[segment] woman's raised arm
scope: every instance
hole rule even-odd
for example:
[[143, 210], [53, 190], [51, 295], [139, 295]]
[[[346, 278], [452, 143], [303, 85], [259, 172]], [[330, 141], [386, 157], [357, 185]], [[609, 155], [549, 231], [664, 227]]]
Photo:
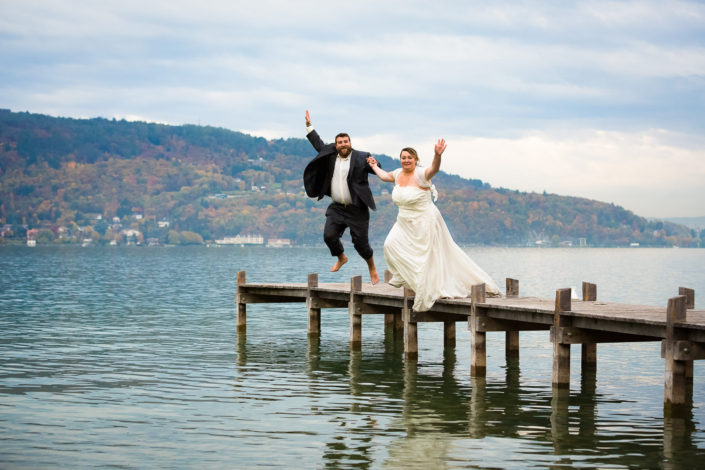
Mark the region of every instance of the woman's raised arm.
[[441, 157], [447, 146], [444, 139], [439, 139], [434, 148], [434, 157], [433, 161], [431, 165], [425, 169], [425, 176], [427, 180], [431, 180], [431, 178], [437, 174], [440, 169]]

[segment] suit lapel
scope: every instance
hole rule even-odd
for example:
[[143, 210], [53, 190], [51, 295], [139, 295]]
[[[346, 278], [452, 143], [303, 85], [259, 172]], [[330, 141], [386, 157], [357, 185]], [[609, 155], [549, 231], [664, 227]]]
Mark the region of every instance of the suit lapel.
[[349, 184], [349, 185], [353, 178], [352, 177], [354, 170], [360, 163], [359, 154], [357, 151], [353, 150], [350, 157], [350, 165], [347, 180]]

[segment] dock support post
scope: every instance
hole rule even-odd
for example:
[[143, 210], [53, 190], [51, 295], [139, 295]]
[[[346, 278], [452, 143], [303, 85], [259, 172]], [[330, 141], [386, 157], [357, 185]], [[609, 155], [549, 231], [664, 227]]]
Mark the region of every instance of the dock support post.
[[402, 312], [397, 313], [399, 314], [394, 314], [394, 326], [395, 334], [402, 334], [405, 328], [403, 318], [403, 309]]
[[[393, 328], [395, 323], [395, 314], [391, 313], [384, 313], [384, 321], [385, 329], [389, 328]], [[384, 275], [384, 283], [389, 283], [392, 277], [390, 270], [385, 270]]]
[[350, 321], [350, 347], [352, 351], [361, 351], [362, 331], [362, 317], [361, 310], [358, 305], [358, 295], [361, 291], [362, 287], [362, 276], [355, 276], [351, 278], [350, 293], [350, 298], [348, 306]]
[[679, 414], [683, 411], [686, 404], [688, 385], [686, 377], [687, 375], [687, 361], [674, 359], [674, 350], [675, 342], [680, 339], [676, 327], [676, 323], [685, 321], [687, 312], [686, 305], [686, 296], [679, 296], [668, 299], [667, 310], [665, 352], [664, 415], [669, 417], [675, 414]]
[[[519, 358], [519, 330], [513, 331], [505, 331], [505, 354], [506, 358]], [[506, 297], [519, 297], [519, 280], [508, 278], [506, 278]]]
[[469, 319], [471, 334], [471, 377], [486, 377], [486, 331], [481, 331], [478, 327], [480, 322], [477, 304], [485, 302], [485, 283], [478, 285], [473, 285], [471, 289], [471, 314]]
[[[404, 325], [401, 311], [398, 313], [388, 313], [384, 314], [384, 319], [385, 329], [390, 328], [392, 329], [394, 334], [403, 331]], [[389, 270], [385, 270], [384, 277], [384, 282], [387, 283], [392, 279], [392, 275]]]
[[456, 348], [456, 325], [455, 321], [444, 321], [444, 348], [448, 349], [449, 348]]
[[[695, 308], [694, 301], [694, 289], [683, 287], [679, 287], [679, 296], [681, 295], [686, 297], [686, 310]], [[691, 383], [690, 386], [692, 388], [693, 377], [694, 373], [694, 362], [695, 361], [691, 360], [686, 361], [686, 380]]]
[[241, 301], [240, 296], [241, 286], [245, 285], [246, 281], [246, 271], [239, 271], [237, 274], [237, 291], [238, 295], [236, 296], [237, 312], [237, 331], [244, 333], [246, 330], [246, 303]]
[[571, 322], [570, 318], [560, 313], [565, 312], [571, 311], [571, 288], [565, 288], [556, 290], [555, 304], [554, 323], [551, 329], [551, 334], [553, 345], [553, 355], [552, 384], [554, 389], [569, 389], [570, 385], [570, 344], [564, 344], [559, 342], [558, 328], [570, 326]]
[[[396, 335], [403, 332], [404, 328], [404, 324], [401, 310], [399, 313], [390, 313], [384, 314], [385, 331], [388, 327], [393, 329], [393, 334]], [[392, 275], [389, 270], [385, 270], [384, 278], [384, 282], [387, 283], [392, 279]]]
[[308, 275], [307, 286], [307, 296], [306, 301], [308, 309], [308, 336], [320, 336], [321, 316], [321, 308], [315, 306], [314, 295], [312, 291], [313, 288], [318, 287], [318, 273], [312, 273]]
[[412, 306], [413, 304], [410, 292], [405, 286], [404, 291], [403, 308], [402, 312], [404, 332], [404, 343], [405, 359], [418, 359], [418, 344], [417, 323], [411, 321]]
[[[583, 370], [588, 369], [596, 369], [597, 365], [597, 343], [581, 343], [581, 366]], [[597, 289], [596, 284], [586, 282], [582, 282], [582, 301], [597, 301]]]

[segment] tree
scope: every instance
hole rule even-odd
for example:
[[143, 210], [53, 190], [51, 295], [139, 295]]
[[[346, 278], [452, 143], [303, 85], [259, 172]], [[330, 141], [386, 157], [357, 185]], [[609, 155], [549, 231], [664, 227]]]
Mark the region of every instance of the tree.
[[180, 234], [176, 231], [174, 230], [170, 230], [167, 237], [167, 242], [170, 244], [175, 245], [179, 245], [182, 243], [182, 239]]
[[184, 245], [203, 244], [203, 239], [201, 235], [197, 233], [189, 231], [182, 231], [180, 234], [181, 241], [180, 243]]

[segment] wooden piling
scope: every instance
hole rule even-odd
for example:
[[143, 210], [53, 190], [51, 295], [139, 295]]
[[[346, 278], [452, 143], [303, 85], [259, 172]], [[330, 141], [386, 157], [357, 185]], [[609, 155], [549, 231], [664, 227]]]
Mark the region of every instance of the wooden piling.
[[[385, 313], [384, 316], [384, 321], [385, 329], [388, 328], [393, 328], [395, 323], [395, 314], [391, 313]], [[387, 270], [385, 270], [384, 275], [384, 282], [387, 283], [391, 280], [391, 273]]]
[[674, 349], [677, 340], [681, 339], [679, 333], [676, 329], [676, 323], [686, 321], [686, 296], [680, 296], [668, 299], [665, 350], [665, 363], [664, 405], [666, 414], [670, 414], [674, 408], [685, 405], [686, 403], [687, 382], [686, 377], [686, 361], [676, 359], [676, 352]]
[[318, 287], [318, 273], [312, 273], [308, 275], [307, 286], [307, 291], [306, 302], [308, 310], [308, 336], [320, 336], [321, 318], [321, 308], [317, 306], [313, 292], [313, 288]]
[[485, 283], [478, 285], [473, 285], [471, 289], [471, 314], [469, 319], [471, 335], [471, 377], [486, 377], [486, 333], [483, 329], [482, 317], [477, 306], [478, 303], [484, 303], [486, 299]]
[[403, 309], [401, 313], [393, 314], [394, 318], [394, 326], [395, 334], [399, 334], [403, 333], [404, 329], [403, 313]]
[[350, 281], [350, 298], [348, 306], [350, 321], [350, 350], [357, 351], [361, 350], [362, 334], [362, 309], [359, 303], [358, 296], [362, 289], [362, 276], [353, 276]]
[[597, 301], [597, 289], [596, 284], [591, 283], [587, 282], [582, 282], [582, 301]]
[[418, 343], [417, 322], [412, 321], [412, 315], [413, 298], [410, 290], [405, 287], [404, 290], [404, 297], [402, 313], [404, 332], [404, 350], [406, 359], [414, 359], [418, 358]]
[[[384, 313], [384, 320], [385, 328], [393, 328], [394, 332], [395, 333], [403, 330], [404, 326], [401, 312], [397, 313]], [[385, 270], [384, 275], [384, 282], [387, 283], [392, 279], [392, 274], [389, 270]]]
[[455, 321], [444, 321], [444, 348], [455, 348], [456, 344], [456, 325]]
[[238, 332], [246, 332], [246, 304], [241, 298], [241, 286], [244, 286], [246, 283], [246, 271], [239, 271], [237, 274], [237, 293], [236, 297], [237, 315], [237, 321], [236, 323]]
[[[597, 343], [581, 343], [581, 366], [583, 370], [588, 369], [595, 369], [597, 366]], [[596, 284], [586, 282], [582, 282], [582, 301], [597, 301], [597, 289]]]
[[685, 296], [686, 298], [686, 309], [694, 309], [695, 305], [694, 298], [695, 292], [694, 294], [694, 289], [692, 289], [684, 287], [679, 287], [679, 296]]
[[506, 296], [509, 297], [518, 297], [519, 295], [519, 280], [510, 278], [506, 278]]
[[571, 288], [557, 289], [555, 301], [554, 323], [551, 329], [551, 337], [553, 344], [553, 360], [552, 383], [554, 389], [569, 388], [570, 384], [570, 344], [561, 343], [559, 339], [562, 335], [559, 329], [571, 326], [571, 318], [560, 313], [565, 312], [571, 311]]
[[[519, 337], [520, 332], [517, 330], [505, 331], [505, 354], [506, 358], [513, 358], [515, 359], [519, 357], [520, 344]], [[519, 280], [516, 279], [506, 278], [506, 297], [519, 297]]]
[[[679, 287], [679, 295], [686, 296], [686, 310], [693, 309], [695, 308], [694, 299], [694, 289], [683, 287]], [[695, 361], [691, 360], [686, 361], [686, 380], [692, 383], [694, 372], [694, 362]]]

